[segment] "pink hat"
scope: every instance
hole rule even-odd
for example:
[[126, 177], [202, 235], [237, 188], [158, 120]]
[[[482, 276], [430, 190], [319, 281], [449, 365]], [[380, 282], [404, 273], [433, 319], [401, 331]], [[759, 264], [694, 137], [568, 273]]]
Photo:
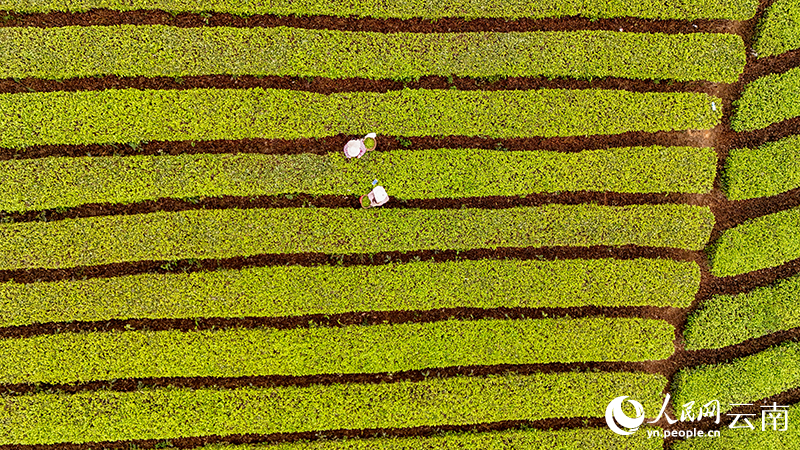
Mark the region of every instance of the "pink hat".
[[359, 157], [363, 155], [366, 151], [366, 147], [364, 146], [362, 141], [358, 140], [351, 140], [344, 146], [344, 153], [347, 158]]

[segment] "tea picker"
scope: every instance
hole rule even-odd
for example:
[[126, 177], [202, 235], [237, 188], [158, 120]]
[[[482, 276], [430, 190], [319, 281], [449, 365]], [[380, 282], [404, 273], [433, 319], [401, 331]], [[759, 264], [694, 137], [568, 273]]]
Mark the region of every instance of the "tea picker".
[[367, 152], [366, 148], [361, 140], [350, 140], [344, 147], [344, 153], [346, 158], [359, 158]]
[[361, 139], [356, 139], [348, 141], [344, 148], [344, 153], [346, 158], [359, 158], [369, 151], [375, 150], [376, 146], [376, 133], [370, 133]]
[[389, 201], [389, 197], [385, 190], [382, 186], [377, 186], [365, 196], [361, 196], [359, 200], [363, 209], [374, 207], [381, 206]]
[[[370, 133], [361, 139], [356, 139], [348, 141], [344, 148], [344, 153], [346, 158], [359, 158], [369, 151], [375, 150], [377, 146], [376, 137], [377, 139], [377, 133]], [[375, 188], [366, 195], [361, 196], [359, 200], [361, 207], [365, 209], [384, 205], [389, 201], [389, 197], [385, 190], [382, 186], [374, 186], [379, 182], [374, 179], [372, 183]]]

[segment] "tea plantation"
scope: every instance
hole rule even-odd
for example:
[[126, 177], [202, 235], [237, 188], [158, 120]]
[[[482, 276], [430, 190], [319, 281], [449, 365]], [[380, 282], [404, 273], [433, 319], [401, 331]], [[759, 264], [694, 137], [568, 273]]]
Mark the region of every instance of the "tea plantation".
[[[0, 3], [0, 449], [94, 449], [301, 450], [488, 449], [763, 449], [800, 447], [800, 316], [796, 304], [800, 283], [800, 2], [793, 0], [496, 1], [188, 0], [5, 0]], [[343, 145], [375, 132], [376, 149], [348, 159]], [[380, 185], [390, 202], [373, 208], [360, 199]], [[621, 411], [608, 405], [622, 395], [629, 400]]]

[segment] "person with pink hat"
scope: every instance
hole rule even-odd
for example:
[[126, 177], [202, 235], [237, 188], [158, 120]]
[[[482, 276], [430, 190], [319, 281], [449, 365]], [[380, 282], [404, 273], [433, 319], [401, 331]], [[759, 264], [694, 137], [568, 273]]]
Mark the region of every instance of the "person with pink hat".
[[344, 153], [346, 158], [359, 158], [365, 154], [367, 150], [362, 140], [350, 140], [344, 147]]
[[360, 158], [368, 151], [374, 150], [376, 147], [376, 133], [369, 133], [362, 139], [356, 139], [348, 141], [344, 148], [344, 153], [346, 158]]

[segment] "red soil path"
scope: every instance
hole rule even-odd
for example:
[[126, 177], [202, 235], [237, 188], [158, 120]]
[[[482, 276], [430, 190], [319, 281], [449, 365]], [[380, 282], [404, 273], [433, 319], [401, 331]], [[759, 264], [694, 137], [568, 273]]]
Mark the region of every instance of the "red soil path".
[[578, 17], [567, 17], [559, 19], [521, 19], [513, 20], [484, 18], [468, 20], [460, 18], [443, 18], [435, 20], [415, 19], [402, 20], [398, 19], [351, 18], [328, 16], [294, 16], [254, 15], [247, 18], [225, 13], [213, 13], [206, 15], [191, 13], [172, 14], [156, 10], [141, 10], [125, 12], [99, 9], [80, 13], [68, 13], [58, 12], [31, 14], [23, 14], [0, 10], [0, 26], [9, 27], [27, 26], [32, 27], [91, 26], [128, 24], [137, 25], [166, 25], [180, 27], [224, 26], [229, 27], [268, 27], [285, 26], [309, 29], [328, 29], [344, 31], [400, 32], [430, 33], [491, 31], [502, 32], [596, 30], [639, 32], [655, 32], [672, 34], [700, 32], [713, 33], [737, 33], [737, 21], [719, 20], [699, 20], [691, 21], [669, 20], [653, 20], [630, 18], [600, 19], [595, 20]]

